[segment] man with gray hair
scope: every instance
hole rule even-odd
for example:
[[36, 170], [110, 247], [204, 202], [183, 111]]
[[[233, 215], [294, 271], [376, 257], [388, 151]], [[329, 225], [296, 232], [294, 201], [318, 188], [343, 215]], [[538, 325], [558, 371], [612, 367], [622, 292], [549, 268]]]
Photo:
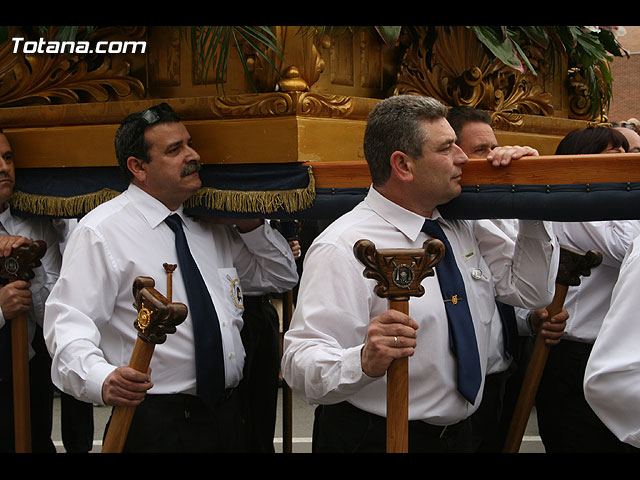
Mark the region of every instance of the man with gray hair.
[[[313, 449], [317, 452], [385, 452], [386, 410], [386, 371], [394, 359], [409, 357], [409, 452], [456, 452], [472, 450], [468, 418], [479, 405], [486, 366], [492, 317], [498, 315], [495, 298], [520, 306], [543, 306], [552, 300], [558, 257], [558, 246], [546, 222], [521, 221], [519, 235], [515, 241], [487, 222], [443, 219], [437, 208], [460, 194], [461, 171], [468, 158], [455, 142], [456, 136], [446, 118], [448, 109], [435, 99], [404, 94], [381, 101], [370, 113], [364, 137], [364, 149], [373, 182], [364, 201], [333, 223], [314, 241], [306, 256], [296, 309], [284, 342], [283, 375], [293, 390], [311, 403], [319, 404], [315, 414]], [[440, 238], [448, 246], [444, 257], [435, 268], [435, 275], [421, 281], [426, 294], [409, 299], [409, 315], [388, 308], [387, 300], [374, 294], [375, 280], [363, 277], [363, 266], [353, 253], [354, 244], [363, 238], [372, 241], [377, 248], [421, 248], [430, 237]], [[463, 282], [455, 309], [462, 310], [462, 318], [453, 320], [457, 312], [448, 312], [452, 297], [444, 298], [446, 266]], [[460, 322], [467, 328], [462, 334], [455, 329]]]

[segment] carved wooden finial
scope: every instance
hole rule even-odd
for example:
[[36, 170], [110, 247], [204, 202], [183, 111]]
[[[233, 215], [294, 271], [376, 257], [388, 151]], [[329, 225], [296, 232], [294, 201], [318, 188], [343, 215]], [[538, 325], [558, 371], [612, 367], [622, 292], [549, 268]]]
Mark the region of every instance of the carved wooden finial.
[[0, 277], [10, 282], [18, 280], [29, 281], [34, 277], [33, 269], [41, 266], [41, 259], [46, 252], [47, 246], [45, 242], [40, 239], [13, 249], [10, 255], [5, 257], [0, 257]]
[[169, 274], [171, 274], [176, 270], [177, 266], [178, 265], [174, 264], [163, 263], [163, 268], [164, 268], [166, 273]]
[[172, 280], [173, 272], [177, 269], [177, 264], [173, 264], [163, 263], [163, 267], [167, 275], [167, 279], [166, 280], [167, 284], [166, 297], [170, 303], [172, 301]]
[[172, 334], [176, 332], [176, 326], [184, 321], [188, 311], [186, 305], [179, 303], [174, 303], [170, 302], [154, 288], [155, 283], [153, 279], [149, 277], [137, 277], [133, 283], [134, 305], [138, 312], [134, 325], [138, 332], [139, 337], [149, 343], [160, 344], [165, 342], [167, 334]]
[[365, 265], [364, 276], [379, 281], [374, 291], [378, 296], [386, 298], [403, 299], [412, 296], [420, 296], [425, 293], [421, 283], [424, 278], [434, 275], [433, 267], [439, 263], [445, 252], [444, 244], [440, 240], [430, 239], [423, 244], [423, 249], [385, 249], [377, 250], [374, 244], [368, 240], [360, 240], [354, 246], [354, 254]]

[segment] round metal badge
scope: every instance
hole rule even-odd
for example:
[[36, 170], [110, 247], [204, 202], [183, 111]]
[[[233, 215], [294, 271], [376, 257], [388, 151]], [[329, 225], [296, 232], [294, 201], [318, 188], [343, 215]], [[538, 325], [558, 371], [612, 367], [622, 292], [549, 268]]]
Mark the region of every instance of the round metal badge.
[[482, 278], [483, 274], [481, 270], [477, 268], [474, 268], [471, 273], [472, 277], [472, 278], [477, 280], [481, 278]]
[[412, 268], [408, 265], [404, 264], [400, 264], [395, 267], [392, 276], [392, 280], [395, 285], [400, 288], [409, 288], [411, 285], [415, 277], [415, 274]]
[[20, 268], [20, 265], [18, 260], [12, 257], [7, 257], [5, 260], [5, 269], [9, 275], [16, 275]]

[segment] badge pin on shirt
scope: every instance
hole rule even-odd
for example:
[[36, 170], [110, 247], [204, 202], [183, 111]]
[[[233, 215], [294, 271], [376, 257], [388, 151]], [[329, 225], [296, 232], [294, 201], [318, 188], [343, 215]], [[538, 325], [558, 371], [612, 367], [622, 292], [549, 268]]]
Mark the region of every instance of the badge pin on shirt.
[[481, 269], [477, 268], [474, 268], [471, 273], [471, 275], [473, 279], [478, 280], [484, 277], [485, 278], [487, 278], [483, 273]]

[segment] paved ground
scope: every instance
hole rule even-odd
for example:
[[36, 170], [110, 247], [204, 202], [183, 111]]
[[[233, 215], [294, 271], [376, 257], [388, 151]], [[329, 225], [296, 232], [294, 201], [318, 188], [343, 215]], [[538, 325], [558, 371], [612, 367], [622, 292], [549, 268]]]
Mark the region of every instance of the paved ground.
[[[292, 446], [293, 453], [309, 453], [311, 449], [311, 435], [313, 420], [313, 411], [315, 407], [307, 404], [294, 396], [292, 408], [293, 435]], [[534, 413], [531, 418], [524, 436], [521, 449], [521, 453], [537, 453], [545, 452], [537, 432], [537, 426]], [[94, 422], [95, 426], [94, 439], [94, 447], [91, 453], [99, 453], [101, 448], [101, 441], [106, 423], [110, 412], [110, 407], [95, 407], [94, 408]], [[56, 398], [54, 404], [54, 433], [53, 438], [58, 452], [63, 453], [64, 449], [61, 441], [60, 430], [60, 415], [59, 398]], [[275, 437], [274, 441], [276, 452], [282, 453], [282, 430], [281, 403], [280, 403]]]

